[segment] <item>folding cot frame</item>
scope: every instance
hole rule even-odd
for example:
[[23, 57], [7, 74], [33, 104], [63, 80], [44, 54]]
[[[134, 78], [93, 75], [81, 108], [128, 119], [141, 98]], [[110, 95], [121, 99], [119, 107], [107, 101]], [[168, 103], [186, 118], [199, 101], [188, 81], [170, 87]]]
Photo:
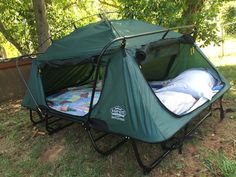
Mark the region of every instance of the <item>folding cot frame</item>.
[[[88, 118], [84, 121], [73, 116], [50, 109], [52, 108], [39, 106], [35, 100], [19, 68], [17, 62], [16, 65], [19, 72], [20, 76], [37, 107], [37, 109], [35, 110], [29, 110], [30, 119], [34, 126], [35, 125], [41, 123], [45, 123], [45, 127], [49, 134], [52, 134], [60, 130], [73, 124], [74, 122], [81, 123], [84, 128], [88, 134], [91, 141], [92, 145], [97, 152], [103, 155], [109, 155], [126, 142], [130, 141], [135, 154], [136, 159], [139, 165], [143, 170], [143, 174], [147, 174], [154, 168], [171, 152], [177, 148], [181, 154], [182, 152], [183, 142], [209, 117], [210, 117], [215, 109], [220, 109], [220, 120], [223, 120], [225, 114], [222, 101], [223, 95], [219, 98], [220, 104], [219, 108], [212, 109], [212, 103], [209, 107], [208, 111], [204, 117], [199, 120], [195, 126], [188, 130], [189, 126], [189, 122], [174, 135], [183, 130], [183, 136], [175, 138], [174, 136], [169, 139], [162, 142], [155, 144], [160, 144], [164, 152], [154, 160], [150, 163], [146, 165], [143, 161], [140, 155], [135, 139], [130, 137], [112, 132], [105, 131], [100, 129], [95, 126], [96, 122], [91, 119], [91, 113], [93, 108], [93, 104], [96, 87], [98, 80], [99, 70], [101, 63], [102, 58], [105, 53], [110, 46], [116, 42], [121, 42], [121, 48], [125, 49], [126, 40], [134, 38], [139, 37], [156, 34], [163, 32], [164, 34], [162, 38], [163, 39], [165, 38], [169, 31], [178, 29], [194, 27], [191, 25], [189, 26], [185, 26], [167, 29], [150, 32], [143, 33], [127, 36], [121, 36], [116, 38], [108, 43], [102, 50], [96, 61], [95, 70], [95, 78], [93, 81], [93, 85], [90, 105], [88, 115], [87, 113]], [[122, 140], [108, 149], [104, 150], [99, 147], [97, 143], [100, 139], [110, 134], [115, 134], [121, 136]], [[97, 129], [104, 132], [101, 136], [95, 137], [92, 132], [91, 129]], [[68, 123], [61, 126], [55, 126], [60, 120], [68, 120]], [[35, 111], [40, 118], [36, 120], [32, 112]], [[111, 25], [112, 29], [114, 27]]]
[[[42, 113], [36, 111], [39, 117], [39, 120], [35, 120], [33, 114], [33, 110], [29, 110], [30, 118], [31, 122], [35, 125], [41, 123], [45, 123], [45, 128], [49, 134], [55, 133], [71, 125], [76, 122], [81, 123], [83, 127], [88, 134], [92, 144], [93, 148], [99, 153], [105, 156], [109, 155], [112, 153], [122, 145], [127, 142], [131, 142], [134, 153], [137, 161], [140, 167], [142, 168], [145, 175], [149, 173], [153, 169], [164, 160], [167, 155], [174, 150], [178, 150], [179, 154], [182, 154], [182, 150], [184, 141], [188, 139], [193, 132], [209, 117], [212, 115], [213, 111], [218, 110], [220, 111], [220, 121], [224, 121], [223, 120], [225, 116], [225, 112], [223, 106], [223, 101], [222, 103], [223, 95], [219, 99], [219, 107], [213, 109], [211, 104], [208, 108], [207, 113], [197, 122], [198, 123], [189, 129], [189, 122], [172, 137], [164, 141], [159, 143], [154, 144], [160, 144], [163, 151], [164, 152], [151, 162], [147, 164], [144, 164], [139, 152], [136, 141], [140, 141], [133, 138], [112, 132], [105, 131], [100, 129], [97, 129], [92, 126], [92, 122], [84, 122], [72, 117], [68, 115], [66, 117], [57, 113], [52, 110], [48, 110]], [[118, 143], [114, 145], [110, 148], [105, 150], [101, 149], [97, 143], [101, 139], [110, 134], [121, 136], [122, 140]], [[62, 120], [65, 120], [69, 122], [63, 126], [53, 127], [54, 124]], [[94, 136], [91, 129], [95, 129], [103, 132], [103, 134], [97, 137]], [[183, 135], [179, 137], [174, 137], [177, 133], [181, 133], [181, 130]]]

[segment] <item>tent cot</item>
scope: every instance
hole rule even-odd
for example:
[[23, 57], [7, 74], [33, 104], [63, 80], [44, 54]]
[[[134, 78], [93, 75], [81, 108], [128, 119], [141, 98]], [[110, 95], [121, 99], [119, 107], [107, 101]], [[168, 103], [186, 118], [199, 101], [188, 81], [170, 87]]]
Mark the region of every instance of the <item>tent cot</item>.
[[[220, 98], [220, 103], [221, 117], [223, 118], [222, 96], [229, 88], [229, 84], [201, 51], [190, 35], [184, 35], [162, 27], [135, 20], [114, 20], [110, 21], [105, 20], [77, 29], [67, 36], [54, 42], [45, 53], [38, 56], [32, 63], [32, 67], [28, 85], [28, 89], [24, 98], [22, 105], [30, 109], [30, 116], [33, 123], [45, 121], [47, 130], [52, 133], [64, 127], [53, 127], [55, 121], [63, 119], [82, 123], [88, 132], [93, 145], [97, 151], [105, 155], [109, 154], [129, 139], [132, 143], [133, 147], [138, 163], [143, 169], [145, 173], [149, 172], [171, 151], [177, 148], [181, 149], [184, 139], [202, 123], [212, 112], [211, 108], [207, 113], [195, 127], [188, 131], [185, 131], [184, 136], [170, 146], [165, 146], [165, 142], [169, 141], [178, 132], [188, 125], [190, 121]], [[224, 87], [211, 99], [193, 111], [185, 115], [179, 116], [169, 111], [159, 100], [148, 83], [148, 81], [156, 81], [172, 79], [184, 71], [191, 68], [206, 68], [210, 69], [214, 76], [224, 83]], [[51, 109], [48, 105], [46, 98], [50, 95], [68, 87], [79, 86], [83, 85], [92, 83], [92, 91], [88, 114], [81, 116], [70, 115]], [[141, 159], [135, 141], [137, 140], [149, 143], [161, 143], [164, 150], [163, 154], [148, 166], [143, 164]], [[121, 142], [106, 151], [101, 150], [96, 143], [99, 139], [108, 134], [116, 134], [123, 137]], [[97, 87], [97, 83], [100, 79], [103, 83], [101, 93], [98, 102], [94, 105], [94, 97]], [[90, 129], [97, 129], [106, 133], [97, 139], [91, 133]], [[42, 120], [36, 121], [33, 118], [32, 111], [37, 111]], [[65, 127], [71, 124], [70, 121]]]

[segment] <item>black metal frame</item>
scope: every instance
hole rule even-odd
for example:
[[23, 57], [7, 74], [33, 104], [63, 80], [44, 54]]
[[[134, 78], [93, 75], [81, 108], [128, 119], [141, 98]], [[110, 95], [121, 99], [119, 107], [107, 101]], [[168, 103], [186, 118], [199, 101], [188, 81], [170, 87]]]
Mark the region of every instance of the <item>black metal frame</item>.
[[[82, 124], [85, 130], [88, 134], [89, 138], [94, 149], [100, 154], [106, 156], [112, 153], [124, 144], [129, 141], [131, 142], [134, 153], [138, 164], [142, 169], [145, 175], [149, 173], [164, 160], [166, 156], [174, 150], [178, 150], [179, 154], [182, 154], [183, 144], [190, 136], [207, 118], [211, 116], [213, 111], [218, 110], [220, 111], [220, 121], [224, 120], [225, 114], [222, 103], [223, 95], [219, 99], [220, 104], [219, 108], [212, 109], [212, 105], [210, 105], [207, 113], [204, 117], [200, 119], [194, 127], [189, 130], [189, 122], [183, 128], [179, 130], [176, 134], [183, 129], [183, 135], [179, 137], [172, 137], [169, 139], [159, 143], [154, 144], [160, 144], [163, 151], [164, 152], [148, 164], [144, 164], [139, 152], [137, 144], [135, 139], [125, 136], [120, 135], [121, 141], [113, 145], [107, 149], [103, 149], [99, 146], [97, 142], [107, 136], [111, 134], [116, 134], [111, 132], [105, 132], [101, 135], [97, 137], [94, 136], [92, 132], [89, 124], [83, 123]], [[67, 127], [71, 125], [75, 122], [82, 122], [80, 121], [76, 121], [76, 119], [67, 119], [59, 117], [55, 117], [55, 115], [49, 115], [50, 114], [41, 115], [41, 113], [36, 111], [40, 119], [38, 121], [34, 120], [32, 110], [30, 110], [30, 119], [34, 125], [40, 123], [45, 123], [45, 128], [49, 134], [52, 134]], [[54, 126], [52, 125], [62, 120], [66, 120], [70, 122], [62, 126]], [[52, 120], [52, 118], [56, 118]]]
[[39, 124], [44, 123], [46, 131], [49, 133], [47, 134], [52, 134], [57, 132], [73, 124], [75, 122], [70, 121], [70, 122], [61, 126], [56, 126], [54, 125], [60, 121], [64, 120], [66, 119], [62, 118], [56, 117], [52, 115], [47, 114], [49, 113], [43, 115], [43, 114], [37, 111], [34, 112], [36, 112], [38, 116], [37, 121], [36, 119], [33, 115], [33, 110], [29, 110], [30, 120], [31, 121], [33, 125], [35, 125]]
[[[96, 143], [100, 140], [109, 135], [114, 133], [108, 133], [106, 132], [101, 135], [97, 137], [94, 137], [94, 136], [89, 125], [84, 124], [82, 123], [91, 141], [91, 143], [94, 149], [100, 154], [105, 156], [109, 155], [115, 151], [124, 144], [129, 141], [131, 142], [132, 146], [138, 165], [142, 168], [143, 172], [144, 175], [148, 174], [165, 159], [165, 157], [169, 154], [174, 150], [178, 150], [180, 155], [182, 152], [184, 141], [186, 141], [190, 136], [207, 118], [211, 116], [213, 111], [218, 110], [220, 111], [220, 121], [224, 120], [225, 114], [222, 102], [223, 96], [221, 96], [219, 100], [220, 104], [219, 108], [212, 109], [212, 105], [209, 106], [209, 109], [207, 113], [194, 127], [189, 130], [188, 131], [189, 126], [189, 122], [180, 130], [179, 131], [183, 130], [183, 136], [177, 137], [179, 138], [173, 137], [163, 142], [156, 144], [160, 144], [162, 149], [163, 149], [163, 153], [160, 155], [155, 159], [149, 163], [148, 164], [144, 164], [144, 163], [139, 152], [137, 144], [135, 139], [124, 136], [120, 136], [122, 140], [108, 148], [109, 149], [103, 149]], [[38, 124], [39, 123], [45, 123], [45, 127], [49, 134], [52, 134], [67, 127], [71, 125], [76, 121], [70, 119], [66, 119], [70, 122], [62, 126], [58, 126], [56, 127], [52, 125], [56, 123], [62, 120], [67, 120], [64, 118], [65, 119], [58, 117], [60, 118], [53, 119], [51, 122], [51, 118], [55, 118], [53, 115], [49, 116], [48, 114], [42, 115], [38, 112], [37, 113], [40, 119], [38, 121], [34, 120], [32, 110], [30, 110], [30, 119], [34, 125]], [[170, 141], [173, 144], [167, 145]]]
[[45, 121], [45, 117], [40, 113], [41, 112], [35, 111], [37, 114], [39, 118], [38, 120], [35, 120], [33, 115], [33, 111], [31, 110], [29, 110], [30, 119], [33, 125], [35, 125], [41, 123]]
[[224, 121], [223, 120], [225, 117], [225, 113], [226, 113], [223, 106], [223, 94], [220, 98], [220, 107], [213, 109], [215, 110], [219, 110], [220, 112], [220, 121]]
[[[224, 118], [224, 111], [222, 103], [223, 96], [222, 95], [219, 99], [220, 104], [219, 108], [212, 109], [212, 104], [207, 108], [209, 108], [207, 112], [204, 117], [199, 120], [196, 125], [189, 130], [189, 122], [181, 129], [177, 132], [176, 133], [175, 135], [182, 130], [183, 130], [183, 135], [179, 137], [171, 137], [171, 138], [159, 143], [155, 143], [156, 145], [160, 144], [163, 151], [164, 152], [155, 159], [147, 164], [144, 164], [139, 152], [138, 147], [136, 143], [137, 140], [136, 140], [132, 138], [123, 136], [123, 140], [109, 149], [105, 151], [101, 149], [97, 146], [96, 141], [100, 140], [102, 138], [107, 135], [109, 135], [109, 133], [105, 133], [99, 137], [95, 139], [91, 133], [90, 128], [87, 130], [89, 134], [90, 139], [95, 150], [99, 153], [106, 156], [107, 155], [111, 154], [113, 152], [126, 142], [129, 141], [131, 142], [132, 146], [138, 165], [142, 168], [144, 176], [148, 174], [165, 159], [165, 157], [169, 154], [174, 150], [178, 150], [179, 154], [183, 154], [183, 145], [186, 140], [192, 137], [191, 136], [191, 135], [197, 128], [201, 126], [204, 121], [208, 118], [212, 116], [213, 111], [218, 110], [220, 111], [220, 120], [221, 122]], [[166, 144], [170, 143], [170, 145]]]
[[[46, 115], [45, 118], [45, 128], [49, 134], [52, 134], [57, 132], [73, 124], [75, 122], [70, 121], [63, 125], [60, 125], [52, 126], [60, 122], [61, 121], [66, 120], [61, 118], [56, 118], [53, 116]], [[52, 120], [51, 122], [51, 118], [55, 118]]]
[[212, 110], [210, 109], [208, 113], [192, 128], [188, 131], [187, 132], [188, 127], [188, 123], [184, 128], [184, 132], [183, 136], [179, 138], [170, 145], [168, 146], [166, 146], [166, 144], [169, 140], [170, 141], [172, 140], [170, 139], [161, 143], [161, 146], [164, 151], [163, 153], [151, 162], [148, 164], [144, 164], [140, 156], [137, 145], [135, 141], [136, 140], [132, 140], [132, 145], [136, 159], [139, 165], [143, 170], [144, 175], [145, 175], [151, 172], [151, 170], [152, 170], [164, 160], [166, 156], [172, 152], [174, 150], [178, 149], [180, 155], [181, 153], [182, 155], [182, 150], [184, 141], [203, 123], [206, 119], [212, 115]]
[[93, 147], [96, 151], [102, 155], [106, 156], [111, 154], [112, 153], [120, 147], [125, 143], [126, 143], [128, 139], [125, 137], [121, 137], [122, 139], [121, 141], [109, 148], [105, 150], [102, 149], [98, 146], [97, 141], [98, 141], [105, 137], [106, 136], [110, 135], [110, 133], [106, 133], [106, 132], [99, 136], [95, 138], [90, 129], [91, 128], [87, 128], [86, 131], [87, 131]]

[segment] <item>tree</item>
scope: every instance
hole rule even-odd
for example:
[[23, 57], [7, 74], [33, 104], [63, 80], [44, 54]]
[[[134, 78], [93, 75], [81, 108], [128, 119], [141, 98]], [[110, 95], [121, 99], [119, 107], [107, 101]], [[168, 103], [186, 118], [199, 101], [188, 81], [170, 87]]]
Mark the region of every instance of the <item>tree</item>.
[[[217, 25], [216, 18], [223, 3], [229, 0], [175, 0], [171, 1], [167, 0], [137, 0], [133, 1], [123, 0], [85, 0], [81, 1], [75, 0], [59, 0], [55, 1], [49, 0], [7, 0], [0, 2], [0, 32], [6, 40], [10, 42], [18, 49], [21, 54], [31, 53], [37, 51], [39, 45], [41, 44], [49, 37], [55, 40], [64, 36], [76, 28], [98, 20], [98, 17], [96, 16], [79, 21], [78, 20], [84, 17], [101, 12], [101, 9], [116, 11], [118, 10], [121, 17], [124, 18], [131, 18], [143, 20], [151, 23], [158, 24], [165, 27], [172, 27], [193, 24], [198, 28], [197, 39], [203, 41], [206, 46], [212, 42], [218, 43], [216, 24]], [[48, 45], [46, 42], [46, 47], [41, 49], [43, 52]]]
[[6, 52], [4, 47], [0, 45], [0, 60], [3, 59], [7, 58]]
[[0, 22], [0, 30], [1, 32], [9, 42], [13, 44], [21, 54], [24, 54], [25, 52], [25, 50], [23, 49], [18, 41], [12, 37], [6, 29], [3, 23], [2, 22], [1, 20]]
[[235, 31], [236, 27], [236, 2], [231, 1], [233, 2], [229, 3], [228, 3], [223, 12], [222, 17], [222, 21], [225, 31], [228, 35], [236, 35], [236, 29]]
[[[45, 0], [45, 5], [42, 5], [43, 0], [34, 0], [34, 4], [39, 3], [40, 6], [35, 5], [33, 9], [32, 0], [5, 0], [4, 2], [0, 0], [0, 32], [4, 37], [8, 41], [15, 46], [18, 51], [22, 54], [28, 54], [34, 52], [38, 52], [38, 47], [49, 35], [46, 34], [46, 31], [50, 31], [51, 38], [55, 40], [65, 35], [74, 30], [75, 25], [78, 27], [85, 24], [89, 23], [98, 19], [98, 17], [94, 17], [80, 21], [76, 22], [74, 26], [72, 22], [89, 15], [93, 14], [98, 13], [99, 9], [97, 8], [100, 4], [98, 0], [92, 1], [87, 0], [81, 1], [74, 0], [70, 1], [66, 0], [56, 0], [58, 1]], [[39, 13], [37, 13], [37, 8], [39, 11], [39, 8], [44, 11], [45, 9], [46, 15], [44, 12], [40, 15], [45, 14], [42, 17], [44, 25], [40, 25], [41, 20], [40, 19]], [[46, 22], [50, 28], [45, 27]], [[37, 17], [35, 19], [35, 13]], [[48, 17], [46, 21], [46, 16]]]
[[[209, 0], [175, 0], [171, 1], [167, 0], [146, 0], [134, 1], [118, 0], [121, 4], [120, 12], [124, 18], [132, 18], [144, 20], [153, 23], [161, 25], [165, 27], [172, 27], [176, 26], [189, 25], [193, 24], [197, 27], [198, 31], [197, 35], [195, 37], [199, 40], [204, 41], [204, 45], [207, 45], [211, 43], [219, 43], [220, 40], [217, 36], [217, 21], [216, 19], [220, 11], [220, 8], [226, 0], [217, 0], [213, 1]], [[187, 30], [183, 32], [188, 32]]]
[[36, 31], [33, 10], [30, 0], [24, 0], [20, 1], [14, 0], [6, 0], [5, 2], [1, 1], [0, 4], [0, 11], [1, 9], [0, 18], [0, 31], [5, 38], [12, 44], [16, 47], [16, 48], [21, 54], [25, 54], [29, 53], [35, 49], [37, 45]]
[[34, 12], [36, 21], [36, 25], [38, 40], [39, 47], [38, 52], [44, 52], [50, 45], [50, 39], [49, 41], [50, 36], [49, 31], [49, 27], [46, 13], [46, 9], [44, 0], [32, 0], [33, 4]]

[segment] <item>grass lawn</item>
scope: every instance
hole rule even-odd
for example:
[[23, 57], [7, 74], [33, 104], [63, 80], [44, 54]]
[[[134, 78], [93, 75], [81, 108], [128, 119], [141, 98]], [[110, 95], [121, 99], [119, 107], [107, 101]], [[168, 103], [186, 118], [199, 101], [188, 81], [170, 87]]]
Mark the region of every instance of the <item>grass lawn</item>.
[[[80, 125], [76, 124], [57, 133], [52, 135], [41, 135], [34, 137], [32, 133], [34, 129], [29, 119], [28, 112], [20, 106], [20, 100], [3, 103], [0, 106], [0, 177], [35, 176], [81, 176], [85, 177], [98, 176], [129, 176], [134, 177], [143, 176], [142, 172], [137, 163], [131, 148], [131, 144], [127, 143], [113, 154], [107, 157], [103, 157], [94, 151], [86, 133]], [[236, 113], [227, 113], [224, 121], [219, 123], [219, 112], [217, 111], [195, 132], [194, 138], [185, 143], [182, 156], [175, 150], [161, 163], [159, 167], [155, 168], [148, 176], [164, 176], [168, 177], [173, 176], [215, 176], [236, 177]], [[232, 87], [230, 91], [225, 95], [224, 104], [226, 108], [236, 109], [236, 65], [223, 65], [217, 64], [218, 68], [229, 81]], [[153, 152], [158, 153], [159, 148], [153, 145], [150, 147], [144, 144], [139, 145], [143, 152], [146, 160], [150, 159]], [[114, 141], [114, 137], [107, 137], [106, 142]], [[222, 63], [230, 64], [230, 62], [221, 60]], [[39, 130], [44, 130], [43, 127], [38, 126]]]

